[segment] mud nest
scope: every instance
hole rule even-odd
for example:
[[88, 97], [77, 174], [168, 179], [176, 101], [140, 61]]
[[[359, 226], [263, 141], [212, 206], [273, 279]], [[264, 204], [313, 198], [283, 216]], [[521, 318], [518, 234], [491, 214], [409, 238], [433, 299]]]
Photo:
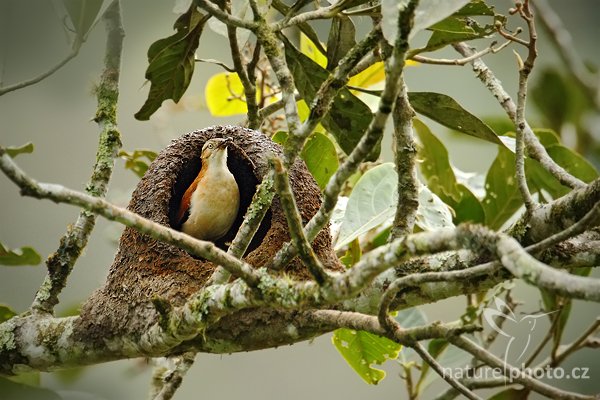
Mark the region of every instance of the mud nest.
[[[175, 246], [158, 241], [131, 228], [126, 228], [120, 239], [119, 248], [109, 272], [105, 285], [94, 293], [82, 308], [82, 320], [84, 324], [94, 324], [104, 336], [107, 330], [115, 332], [140, 328], [129, 325], [131, 320], [140, 320], [140, 313], [149, 313], [148, 318], [142, 318], [147, 322], [154, 319], [156, 312], [150, 300], [158, 296], [169, 301], [175, 306], [182, 304], [188, 296], [201, 288], [217, 266], [212, 263], [193, 256]], [[233, 126], [217, 126], [186, 134], [176, 140], [159, 154], [135, 189], [128, 209], [156, 222], [177, 229], [175, 216], [182, 196], [201, 168], [200, 152], [206, 140], [217, 137], [232, 137], [234, 145], [229, 148], [228, 165], [240, 188], [240, 209], [236, 220], [229, 232], [215, 244], [225, 250], [237, 231], [258, 185], [268, 171], [268, 157], [272, 154], [282, 154], [281, 148], [261, 132]], [[264, 266], [290, 238], [286, 220], [277, 196], [244, 257], [245, 261], [256, 267]], [[320, 190], [303, 162], [299, 159], [290, 170], [290, 182], [305, 223], [317, 212], [321, 202]], [[313, 242], [314, 251], [327, 268], [340, 271], [341, 267], [332, 249], [329, 229], [325, 228]], [[305, 267], [295, 258], [283, 272], [297, 279], [312, 279]]]

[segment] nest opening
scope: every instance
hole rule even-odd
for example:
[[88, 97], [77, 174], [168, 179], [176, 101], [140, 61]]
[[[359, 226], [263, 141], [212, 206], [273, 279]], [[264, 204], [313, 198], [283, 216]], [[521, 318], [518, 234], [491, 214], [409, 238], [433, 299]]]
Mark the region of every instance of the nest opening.
[[[254, 166], [252, 162], [244, 152], [239, 147], [234, 144], [229, 146], [227, 164], [229, 169], [233, 174], [239, 189], [240, 195], [240, 204], [238, 213], [235, 221], [229, 231], [221, 238], [215, 242], [215, 245], [221, 249], [226, 251], [243, 222], [244, 217], [249, 206], [256, 191], [257, 185], [262, 181], [256, 174]], [[181, 230], [181, 227], [176, 217], [180, 202], [186, 190], [194, 180], [200, 171], [202, 164], [200, 153], [202, 146], [199, 146], [197, 154], [185, 163], [174, 186], [169, 206], [169, 222], [172, 228]], [[261, 244], [270, 228], [272, 214], [269, 208], [259, 228], [247, 249], [246, 254], [250, 253]]]

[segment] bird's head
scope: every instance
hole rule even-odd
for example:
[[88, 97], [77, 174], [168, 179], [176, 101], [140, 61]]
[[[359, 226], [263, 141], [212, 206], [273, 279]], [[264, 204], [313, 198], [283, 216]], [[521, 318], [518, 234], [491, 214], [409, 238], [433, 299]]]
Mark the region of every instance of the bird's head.
[[227, 148], [228, 144], [232, 143], [232, 138], [213, 138], [205, 142], [202, 149], [201, 157], [203, 161], [207, 161], [221, 158], [227, 154]]

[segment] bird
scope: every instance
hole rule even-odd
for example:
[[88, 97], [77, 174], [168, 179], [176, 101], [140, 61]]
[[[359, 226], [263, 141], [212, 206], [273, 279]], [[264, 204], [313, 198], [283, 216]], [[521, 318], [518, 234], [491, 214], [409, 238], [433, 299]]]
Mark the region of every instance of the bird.
[[198, 239], [215, 242], [226, 234], [233, 224], [238, 214], [240, 199], [239, 188], [234, 176], [227, 166], [228, 146], [234, 141], [230, 138], [213, 138], [206, 141], [202, 147], [201, 156], [202, 166], [197, 176], [185, 192], [181, 200], [177, 216], [177, 220], [183, 232]]

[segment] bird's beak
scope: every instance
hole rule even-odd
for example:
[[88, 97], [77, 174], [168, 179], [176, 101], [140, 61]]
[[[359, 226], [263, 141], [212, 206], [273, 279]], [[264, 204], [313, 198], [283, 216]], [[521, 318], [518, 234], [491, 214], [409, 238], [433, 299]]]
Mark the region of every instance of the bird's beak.
[[218, 145], [218, 149], [226, 147], [228, 144], [233, 142], [232, 138], [230, 137], [226, 138]]

